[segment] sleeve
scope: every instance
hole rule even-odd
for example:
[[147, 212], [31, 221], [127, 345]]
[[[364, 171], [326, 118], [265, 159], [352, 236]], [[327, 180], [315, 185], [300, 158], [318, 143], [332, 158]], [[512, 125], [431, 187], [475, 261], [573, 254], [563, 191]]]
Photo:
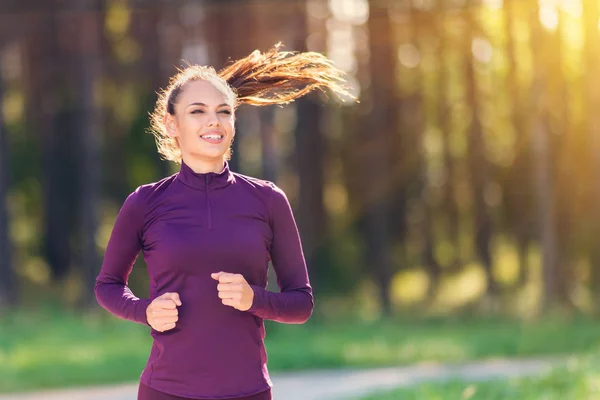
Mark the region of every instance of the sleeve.
[[146, 309], [152, 300], [137, 298], [127, 286], [130, 273], [142, 247], [142, 233], [144, 221], [144, 209], [140, 191], [140, 187], [128, 196], [118, 214], [107, 246], [100, 272], [96, 280], [94, 289], [97, 301], [104, 309], [121, 318], [148, 325], [146, 318]]
[[273, 233], [270, 255], [277, 278], [277, 282], [280, 289], [280, 293], [271, 292], [260, 286], [250, 285], [254, 293], [253, 304], [248, 311], [261, 318], [284, 323], [294, 323], [298, 324], [306, 322], [311, 315], [314, 307], [314, 301], [298, 229], [288, 200], [284, 192], [272, 183], [273, 189], [270, 214]]

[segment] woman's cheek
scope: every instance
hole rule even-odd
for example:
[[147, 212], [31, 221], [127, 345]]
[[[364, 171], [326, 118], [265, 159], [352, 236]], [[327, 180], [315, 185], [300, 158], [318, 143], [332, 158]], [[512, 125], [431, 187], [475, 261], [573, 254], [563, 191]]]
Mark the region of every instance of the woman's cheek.
[[221, 123], [222, 125], [231, 126], [232, 124], [232, 119], [229, 117], [225, 118], [222, 118]]

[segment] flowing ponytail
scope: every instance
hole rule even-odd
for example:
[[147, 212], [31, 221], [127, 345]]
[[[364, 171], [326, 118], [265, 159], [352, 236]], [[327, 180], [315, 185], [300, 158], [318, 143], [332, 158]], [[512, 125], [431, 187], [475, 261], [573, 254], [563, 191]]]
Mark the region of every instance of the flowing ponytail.
[[[148, 132], [154, 135], [158, 151], [164, 159], [181, 163], [181, 151], [175, 138], [168, 135], [165, 124], [166, 114], [175, 115], [175, 105], [186, 84], [191, 81], [204, 80], [211, 82], [215, 88], [222, 92], [226, 100], [236, 107], [242, 104], [261, 106], [280, 104], [287, 104], [316, 89], [323, 91], [328, 88], [344, 102], [344, 96], [356, 100], [345, 86], [344, 73], [335, 67], [329, 59], [320, 53], [312, 52], [280, 52], [281, 43], [277, 43], [272, 49], [264, 53], [256, 50], [246, 57], [237, 61], [217, 72], [213, 67], [193, 65], [178, 70], [177, 74], [171, 78], [168, 87], [158, 93], [158, 99], [154, 110], [150, 115], [150, 127]], [[225, 156], [228, 160], [231, 155], [231, 148]]]
[[277, 104], [287, 104], [304, 95], [316, 89], [330, 89], [342, 99], [341, 95], [356, 99], [344, 85], [343, 72], [333, 66], [332, 61], [320, 53], [312, 52], [280, 52], [281, 42], [276, 45], [264, 54], [256, 50], [246, 57], [235, 62], [219, 71], [219, 76], [223, 78], [237, 93], [236, 99], [238, 104], [248, 104], [256, 106], [263, 106]]

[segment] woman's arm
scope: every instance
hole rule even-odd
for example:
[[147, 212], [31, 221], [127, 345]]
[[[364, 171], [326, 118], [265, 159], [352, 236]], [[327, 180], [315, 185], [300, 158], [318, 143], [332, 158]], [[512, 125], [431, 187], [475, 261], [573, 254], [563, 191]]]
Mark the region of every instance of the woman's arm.
[[288, 200], [284, 192], [273, 183], [273, 197], [271, 203], [271, 219], [270, 223], [273, 231], [273, 238], [271, 246], [271, 258], [281, 292], [277, 293], [271, 292], [259, 286], [250, 285], [254, 293], [253, 303], [248, 311], [261, 318], [286, 323], [305, 323], [311, 315], [314, 307], [314, 301], [300, 239], [296, 223]]
[[118, 215], [109, 240], [100, 272], [96, 280], [94, 289], [98, 303], [104, 308], [116, 316], [142, 324], [148, 324], [146, 317], [146, 309], [152, 300], [138, 298], [131, 291], [127, 285], [130, 273], [142, 247], [142, 233], [144, 221], [144, 208], [139, 187], [137, 190], [130, 194], [124, 203]]

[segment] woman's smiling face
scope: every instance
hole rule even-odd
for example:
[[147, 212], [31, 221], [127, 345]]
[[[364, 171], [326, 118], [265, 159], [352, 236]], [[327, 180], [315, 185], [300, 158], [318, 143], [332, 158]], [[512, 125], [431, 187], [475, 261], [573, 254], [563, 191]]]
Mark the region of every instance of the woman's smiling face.
[[226, 98], [211, 82], [204, 80], [196, 80], [185, 83], [175, 105], [175, 115], [166, 114], [166, 124], [169, 135], [176, 138], [182, 154], [185, 159], [196, 159], [204, 161], [222, 161], [230, 146], [234, 137], [234, 112], [233, 105]]

